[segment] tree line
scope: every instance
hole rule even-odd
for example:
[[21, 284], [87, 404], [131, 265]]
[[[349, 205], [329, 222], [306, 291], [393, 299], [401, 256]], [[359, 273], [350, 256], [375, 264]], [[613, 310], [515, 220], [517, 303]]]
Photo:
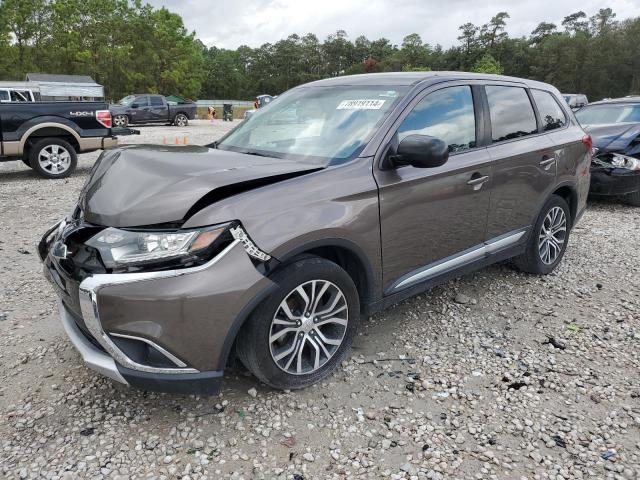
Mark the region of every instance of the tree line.
[[244, 46], [234, 49], [207, 47], [185, 28], [180, 16], [164, 8], [156, 9], [140, 0], [0, 0], [0, 76], [4, 79], [22, 79], [27, 72], [88, 74], [105, 86], [109, 97], [117, 98], [133, 92], [172, 93], [191, 98], [227, 99], [248, 99], [262, 93], [277, 94], [302, 83], [337, 75], [391, 71], [459, 70], [506, 74], [549, 82], [565, 92], [586, 94], [592, 99], [640, 94], [640, 17], [619, 21], [611, 8], [603, 8], [590, 17], [581, 11], [566, 16], [559, 25], [543, 21], [526, 37], [510, 38], [507, 32], [508, 12], [499, 12], [484, 24], [465, 23], [459, 27], [458, 44], [449, 48], [427, 43], [417, 33], [407, 35], [399, 46], [384, 38], [373, 40], [360, 36], [352, 40], [343, 29], [322, 40], [312, 33], [304, 35], [293, 34], [284, 39], [255, 48]]

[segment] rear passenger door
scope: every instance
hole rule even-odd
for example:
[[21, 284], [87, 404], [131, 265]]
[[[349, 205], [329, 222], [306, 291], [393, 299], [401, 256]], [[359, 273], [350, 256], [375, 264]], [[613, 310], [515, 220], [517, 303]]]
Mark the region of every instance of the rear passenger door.
[[150, 96], [150, 121], [157, 122], [163, 122], [168, 120], [168, 109], [165, 104], [163, 98], [159, 96]]
[[492, 190], [487, 225], [487, 241], [508, 234], [514, 234], [534, 224], [542, 204], [555, 186], [556, 172], [556, 159], [553, 142], [545, 135], [536, 115], [529, 90], [523, 85], [506, 84], [485, 85], [486, 103], [489, 110], [490, 136], [489, 154], [492, 160]]

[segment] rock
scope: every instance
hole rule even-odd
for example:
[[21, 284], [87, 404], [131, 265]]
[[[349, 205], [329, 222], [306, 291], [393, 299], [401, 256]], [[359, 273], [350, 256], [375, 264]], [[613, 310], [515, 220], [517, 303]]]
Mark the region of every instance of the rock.
[[460, 304], [467, 304], [471, 302], [471, 298], [466, 295], [462, 293], [458, 293], [454, 298], [454, 302]]
[[254, 388], [250, 388], [247, 393], [252, 397], [255, 398], [257, 397], [257, 390]]

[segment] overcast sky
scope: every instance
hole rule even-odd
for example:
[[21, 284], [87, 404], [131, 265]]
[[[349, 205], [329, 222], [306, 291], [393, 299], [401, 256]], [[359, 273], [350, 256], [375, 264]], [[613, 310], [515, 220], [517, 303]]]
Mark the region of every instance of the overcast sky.
[[208, 46], [214, 45], [223, 48], [236, 48], [241, 45], [257, 47], [265, 43], [273, 43], [293, 33], [315, 33], [321, 41], [328, 35], [339, 29], [345, 30], [351, 40], [362, 34], [371, 39], [386, 37], [396, 44], [400, 44], [404, 36], [411, 33], [419, 33], [424, 41], [432, 45], [439, 44], [448, 47], [457, 43], [458, 26], [470, 21], [478, 25], [486, 22], [498, 11], [507, 11], [511, 16], [506, 26], [510, 36], [528, 35], [540, 21], [547, 21], [559, 24], [566, 15], [581, 10], [590, 16], [601, 8], [612, 7], [619, 20], [640, 14], [640, 0], [539, 0], [535, 1], [497, 0], [298, 0], [148, 0], [156, 7], [164, 6], [181, 15], [187, 28], [196, 31], [197, 36]]

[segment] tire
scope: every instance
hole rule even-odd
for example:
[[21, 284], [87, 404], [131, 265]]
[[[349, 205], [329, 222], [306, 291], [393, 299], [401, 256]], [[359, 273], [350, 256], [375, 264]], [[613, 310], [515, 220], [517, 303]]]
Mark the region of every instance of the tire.
[[[347, 354], [355, 335], [359, 321], [360, 311], [358, 292], [352, 278], [337, 264], [320, 257], [306, 256], [291, 263], [270, 278], [277, 284], [277, 290], [259, 305], [250, 316], [237, 337], [236, 352], [243, 365], [265, 384], [278, 389], [300, 389], [318, 382], [333, 372]], [[312, 303], [311, 288], [316, 292], [316, 308], [310, 308], [313, 313], [324, 313], [325, 317], [305, 316], [301, 308], [305, 303], [299, 291], [303, 290], [309, 300], [307, 304]], [[334, 342], [326, 344], [322, 339]], [[287, 306], [288, 313], [283, 309], [283, 305]], [[332, 314], [329, 321], [327, 314]]]
[[[566, 250], [572, 225], [570, 209], [566, 201], [560, 196], [552, 195], [543, 207], [529, 239], [525, 252], [521, 255], [514, 258], [513, 262], [518, 269], [525, 272], [545, 275], [550, 273], [555, 269], [562, 259]], [[556, 225], [549, 234], [550, 227]], [[564, 215], [564, 224], [560, 223]], [[551, 240], [552, 235], [556, 242]]]
[[[68, 177], [75, 169], [77, 165], [77, 155], [73, 146], [63, 139], [51, 137], [53, 138], [43, 138], [32, 145], [29, 154], [29, 158], [30, 166], [41, 176], [45, 178], [55, 179]], [[54, 155], [56, 158], [49, 158]]]
[[640, 207], [640, 191], [637, 191], [623, 196], [623, 201], [631, 206]]
[[175, 126], [184, 127], [188, 126], [188, 119], [186, 115], [181, 113], [179, 113], [174, 117], [174, 121], [173, 123]]
[[113, 126], [115, 127], [124, 128], [128, 126], [129, 124], [129, 118], [127, 115], [121, 114], [119, 115], [115, 115], [113, 118]]
[[32, 168], [30, 162], [29, 158], [28, 157], [26, 158], [22, 158], [21, 160], [27, 167]]

